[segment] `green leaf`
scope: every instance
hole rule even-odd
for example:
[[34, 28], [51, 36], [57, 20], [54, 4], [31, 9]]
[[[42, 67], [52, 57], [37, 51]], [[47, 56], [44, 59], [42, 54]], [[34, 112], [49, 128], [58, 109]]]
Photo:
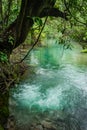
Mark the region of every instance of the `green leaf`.
[[8, 42], [11, 43], [12, 46], [14, 42], [14, 39], [11, 35], [10, 37], [9, 35]]
[[0, 51], [0, 61], [4, 63], [4, 62], [8, 62], [7, 54], [4, 53]]
[[39, 17], [35, 17], [34, 21], [40, 26], [42, 26], [42, 21]]

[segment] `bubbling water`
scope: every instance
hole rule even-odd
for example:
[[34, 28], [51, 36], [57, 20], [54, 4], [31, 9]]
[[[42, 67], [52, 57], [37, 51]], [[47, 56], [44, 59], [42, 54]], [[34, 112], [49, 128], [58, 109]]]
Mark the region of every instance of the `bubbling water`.
[[[28, 62], [34, 66], [36, 67], [35, 72], [31, 77], [27, 75], [27, 79], [24, 82], [20, 83], [17, 87], [11, 90], [10, 99], [11, 105], [10, 109], [11, 113], [14, 113], [17, 120], [19, 124], [27, 124], [37, 116], [43, 113], [43, 117], [46, 114], [51, 115], [52, 111], [56, 111], [56, 115], [57, 117], [57, 112], [61, 111], [67, 115], [69, 115], [73, 116], [80, 121], [81, 127], [85, 130], [87, 130], [86, 124], [87, 118], [86, 116], [87, 112], [86, 113], [87, 107], [87, 66], [86, 68], [87, 63], [86, 56], [81, 54], [77, 51], [68, 51], [68, 50], [64, 53], [62, 57], [61, 56], [61, 52], [58, 52], [59, 55], [57, 57], [57, 51], [61, 51], [57, 48], [55, 47], [45, 48], [36, 49], [38, 50], [32, 52], [31, 57], [31, 61]], [[12, 106], [14, 106], [14, 109], [12, 109]], [[85, 59], [84, 62], [83, 61], [82, 63], [83, 59]], [[80, 60], [78, 60], [78, 56], [79, 58]], [[81, 56], [82, 59], [80, 59]]]

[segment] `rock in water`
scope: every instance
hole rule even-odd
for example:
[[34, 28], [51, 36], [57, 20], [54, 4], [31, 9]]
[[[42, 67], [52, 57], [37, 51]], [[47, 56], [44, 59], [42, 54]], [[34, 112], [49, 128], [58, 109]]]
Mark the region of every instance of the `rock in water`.
[[52, 122], [50, 122], [43, 120], [41, 123], [44, 129], [45, 128], [46, 128], [50, 130], [56, 130], [56, 128]]
[[37, 125], [35, 129], [36, 130], [43, 130], [43, 127], [41, 125]]

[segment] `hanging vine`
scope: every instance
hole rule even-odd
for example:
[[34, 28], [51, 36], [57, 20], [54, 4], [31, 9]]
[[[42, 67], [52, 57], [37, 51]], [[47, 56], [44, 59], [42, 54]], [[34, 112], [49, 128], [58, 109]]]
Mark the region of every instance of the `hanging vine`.
[[23, 59], [21, 59], [21, 61], [17, 63], [20, 63], [24, 61], [33, 49], [38, 42], [42, 32], [45, 26], [48, 16], [47, 16], [44, 22], [40, 32], [35, 42], [32, 46], [28, 51], [26, 55], [25, 55]]

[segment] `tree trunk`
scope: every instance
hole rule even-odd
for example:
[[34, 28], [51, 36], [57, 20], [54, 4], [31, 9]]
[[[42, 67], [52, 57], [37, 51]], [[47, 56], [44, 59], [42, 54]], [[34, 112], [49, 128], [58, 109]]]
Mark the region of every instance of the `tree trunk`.
[[67, 19], [66, 16], [66, 14], [62, 12], [55, 8], [53, 8], [55, 2], [51, 0], [36, 0], [38, 1], [34, 0], [23, 0], [21, 4], [21, 7], [20, 12], [16, 20], [10, 25], [9, 26], [0, 36], [0, 51], [2, 51], [8, 54], [9, 55], [11, 54], [13, 49], [17, 47], [24, 42], [30, 30], [33, 25], [34, 21], [33, 23], [33, 17], [41, 17], [41, 18], [49, 15], [50, 16], [59, 17], [63, 17], [61, 18]]

